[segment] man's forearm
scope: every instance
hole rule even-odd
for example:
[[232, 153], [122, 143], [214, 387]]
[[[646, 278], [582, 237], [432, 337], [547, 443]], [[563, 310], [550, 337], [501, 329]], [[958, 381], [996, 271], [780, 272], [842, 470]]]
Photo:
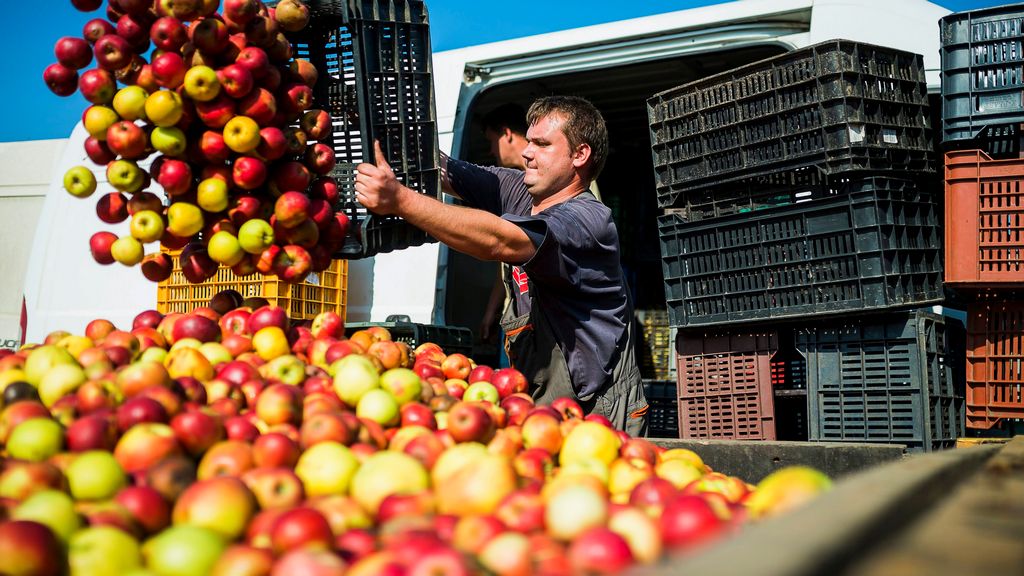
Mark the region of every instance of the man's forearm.
[[526, 233], [518, 226], [486, 211], [447, 204], [405, 188], [399, 203], [397, 214], [443, 243], [458, 251], [482, 260], [507, 262], [521, 265], [532, 257], [535, 248]]

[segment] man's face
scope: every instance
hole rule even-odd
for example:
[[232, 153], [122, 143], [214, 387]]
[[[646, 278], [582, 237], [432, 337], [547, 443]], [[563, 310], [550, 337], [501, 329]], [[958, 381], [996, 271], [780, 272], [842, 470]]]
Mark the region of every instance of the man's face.
[[495, 159], [499, 166], [520, 169], [523, 167], [523, 160], [521, 154], [521, 146], [516, 145], [517, 142], [523, 142], [521, 138], [513, 137], [513, 133], [507, 127], [499, 131], [495, 131], [488, 128], [484, 133], [490, 145], [490, 153]]
[[561, 190], [569, 185], [575, 175], [575, 168], [573, 162], [573, 152], [566, 137], [561, 128], [563, 120], [558, 114], [550, 114], [537, 120], [527, 131], [527, 146], [523, 151], [522, 155], [526, 162], [524, 182], [531, 196], [536, 198], [545, 197]]

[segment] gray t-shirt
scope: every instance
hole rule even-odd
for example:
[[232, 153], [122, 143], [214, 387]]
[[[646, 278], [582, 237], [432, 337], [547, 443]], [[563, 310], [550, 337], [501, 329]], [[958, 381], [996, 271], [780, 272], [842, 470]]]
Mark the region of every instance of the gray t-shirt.
[[609, 383], [614, 368], [627, 341], [627, 323], [633, 314], [620, 262], [618, 234], [609, 209], [591, 196], [579, 196], [531, 216], [531, 198], [523, 182], [523, 173], [517, 170], [479, 166], [449, 158], [448, 175], [453, 189], [469, 206], [488, 211], [520, 226], [531, 239], [537, 250], [534, 256], [521, 266], [513, 266], [512, 273], [517, 286], [513, 289], [515, 313], [519, 316], [530, 312], [531, 297], [548, 321], [566, 359], [575, 390], [580, 397], [585, 399]]

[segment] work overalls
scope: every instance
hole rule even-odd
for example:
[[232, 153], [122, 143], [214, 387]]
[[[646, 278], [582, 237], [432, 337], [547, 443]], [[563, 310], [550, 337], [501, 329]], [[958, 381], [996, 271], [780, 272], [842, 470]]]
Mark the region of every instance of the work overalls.
[[515, 294], [513, 290], [519, 287], [513, 278], [511, 265], [502, 264], [502, 275], [506, 291], [506, 305], [500, 323], [505, 333], [505, 348], [512, 366], [524, 374], [531, 385], [531, 394], [537, 404], [549, 404], [558, 397], [568, 397], [578, 401], [587, 414], [596, 413], [606, 417], [617, 427], [636, 437], [646, 434], [646, 422], [647, 404], [635, 358], [632, 321], [627, 323], [628, 338], [613, 371], [611, 383], [585, 399], [581, 399], [574, 389], [565, 358], [547, 318], [542, 312], [535, 297], [535, 285], [527, 278], [531, 307], [530, 313], [518, 316], [513, 313]]

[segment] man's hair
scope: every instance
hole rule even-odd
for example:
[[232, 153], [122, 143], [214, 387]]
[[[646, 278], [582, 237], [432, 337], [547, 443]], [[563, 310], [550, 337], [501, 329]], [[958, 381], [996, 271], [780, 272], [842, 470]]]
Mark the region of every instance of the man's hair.
[[526, 120], [526, 115], [522, 107], [513, 103], [506, 103], [487, 113], [482, 120], [485, 129], [495, 132], [500, 132], [505, 128], [509, 128], [512, 132], [525, 137], [528, 127]]
[[562, 129], [573, 152], [582, 144], [588, 144], [591, 149], [590, 169], [586, 175], [589, 180], [595, 180], [604, 167], [609, 148], [607, 127], [601, 114], [594, 105], [584, 98], [573, 96], [550, 96], [536, 99], [527, 112], [526, 119], [528, 124], [532, 125], [540, 119], [553, 113], [559, 115], [563, 120]]

